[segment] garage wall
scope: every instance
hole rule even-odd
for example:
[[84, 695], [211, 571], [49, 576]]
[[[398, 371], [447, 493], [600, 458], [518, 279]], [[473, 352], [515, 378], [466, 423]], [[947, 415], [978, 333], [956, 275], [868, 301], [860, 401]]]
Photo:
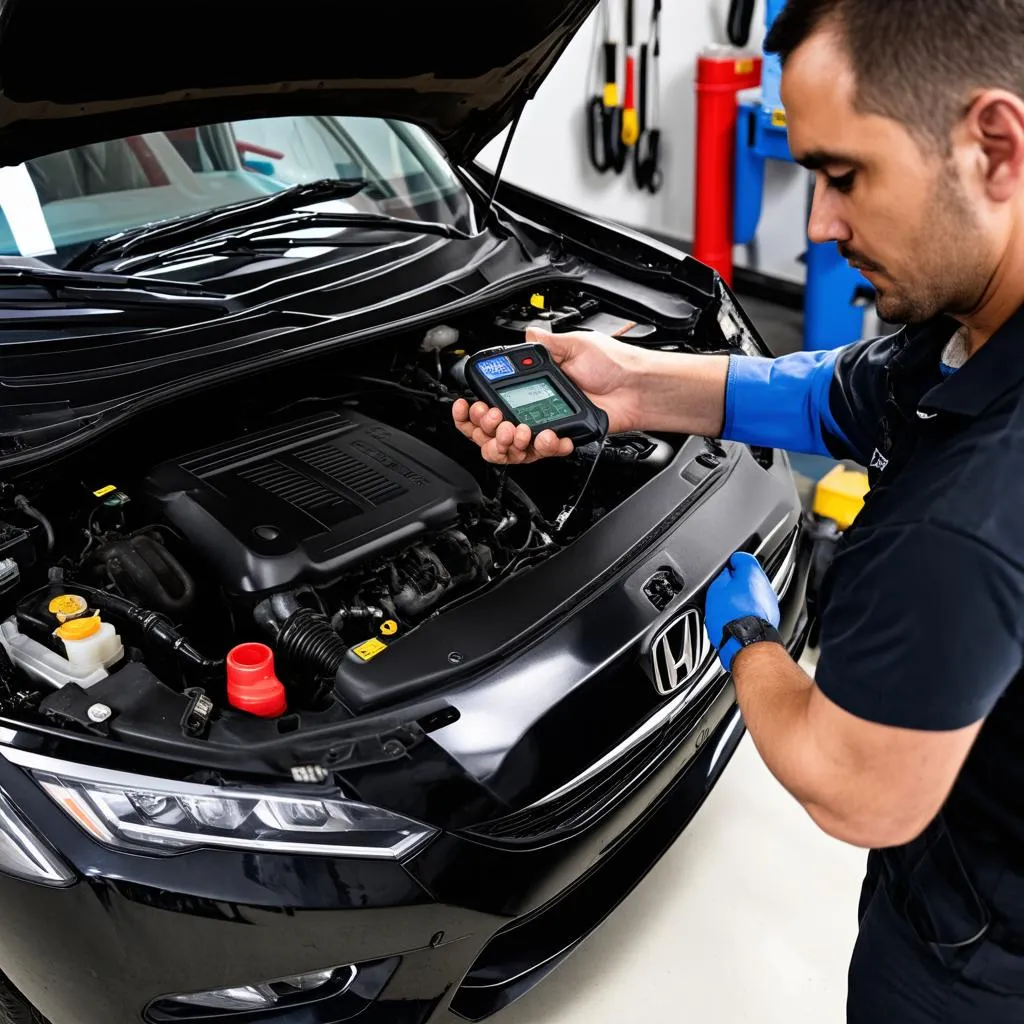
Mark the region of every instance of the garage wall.
[[[597, 13], [583, 26], [523, 115], [506, 164], [505, 177], [516, 184], [591, 212], [688, 241], [692, 239], [693, 219], [694, 74], [697, 55], [705, 45], [728, 42], [724, 26], [729, 0], [663, 0], [661, 72], [664, 188], [655, 196], [637, 191], [628, 165], [621, 176], [597, 174], [589, 165], [586, 153], [585, 104], [594, 89], [589, 71], [599, 32]], [[802, 283], [805, 275], [799, 257], [803, 251], [807, 195], [807, 174], [796, 166], [775, 164], [769, 166], [764, 211], [757, 242], [750, 253], [738, 248], [735, 262], [774, 276]], [[637, 43], [646, 38], [650, 0], [637, 0]], [[760, 49], [763, 36], [763, 0], [759, 0], [749, 46]], [[499, 157], [504, 135], [485, 148], [480, 161], [493, 169]], [[621, 16], [622, 0], [613, 5], [617, 36], [622, 40]]]

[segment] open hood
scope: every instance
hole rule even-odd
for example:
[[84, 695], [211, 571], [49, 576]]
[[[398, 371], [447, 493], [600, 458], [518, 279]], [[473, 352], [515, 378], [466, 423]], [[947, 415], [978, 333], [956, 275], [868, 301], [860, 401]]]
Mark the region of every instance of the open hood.
[[472, 157], [512, 120], [519, 104], [532, 94], [599, 0], [411, 0], [376, 3], [321, 0], [297, 5], [267, 0], [177, 0], [140, 4], [135, 0], [93, 0], [75, 5], [64, 0], [0, 0], [0, 165], [16, 165], [36, 156], [100, 140], [221, 121], [301, 114], [377, 116], [411, 121], [427, 129], [458, 164]]

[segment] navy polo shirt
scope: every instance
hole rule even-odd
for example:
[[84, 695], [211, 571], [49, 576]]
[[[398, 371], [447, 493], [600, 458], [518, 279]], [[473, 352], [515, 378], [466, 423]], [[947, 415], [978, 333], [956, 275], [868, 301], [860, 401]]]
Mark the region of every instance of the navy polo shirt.
[[1024, 872], [1024, 509], [1024, 313], [1022, 309], [959, 369], [943, 365], [942, 355], [960, 325], [946, 317], [832, 351], [795, 354], [774, 359], [731, 357], [727, 384], [724, 438], [852, 460], [867, 467], [871, 486], [863, 510], [843, 538], [819, 594], [822, 639], [816, 682], [828, 699], [863, 720], [917, 730], [953, 730], [986, 720], [943, 812], [952, 833], [997, 849]]

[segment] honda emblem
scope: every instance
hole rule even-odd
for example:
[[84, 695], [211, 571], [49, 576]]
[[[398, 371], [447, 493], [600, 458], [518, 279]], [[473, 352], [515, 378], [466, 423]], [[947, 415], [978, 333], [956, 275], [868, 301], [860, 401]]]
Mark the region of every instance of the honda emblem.
[[651, 652], [655, 688], [663, 695], [667, 696], [676, 692], [694, 681], [697, 675], [705, 666], [711, 651], [711, 645], [699, 611], [693, 608], [686, 610], [659, 633], [653, 642]]

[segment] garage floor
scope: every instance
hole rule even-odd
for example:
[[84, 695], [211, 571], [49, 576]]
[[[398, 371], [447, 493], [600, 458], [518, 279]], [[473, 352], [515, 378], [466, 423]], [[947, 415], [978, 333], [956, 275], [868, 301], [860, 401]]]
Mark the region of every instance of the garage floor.
[[[845, 1020], [846, 971], [856, 934], [856, 908], [866, 854], [824, 836], [767, 771], [748, 735], [717, 788], [684, 835], [634, 893], [569, 960], [534, 991], [495, 1020], [503, 1024], [601, 1024], [634, 1019], [653, 1022], [697, 1020], [767, 1024], [820, 1024]], [[801, 348], [800, 314], [752, 299], [743, 302], [776, 355]], [[805, 487], [829, 469], [829, 461], [797, 456], [792, 460]]]
[[758, 1024], [823, 1024], [845, 1020], [846, 970], [856, 934], [856, 906], [866, 853], [836, 842], [820, 832], [766, 770], [748, 735], [742, 743], [726, 773], [690, 827], [649, 876], [590, 939], [544, 983], [496, 1019], [496, 1024], [614, 1024], [631, 1019], [652, 1022], [705, 1020], [726, 1023], [757, 1020]]

